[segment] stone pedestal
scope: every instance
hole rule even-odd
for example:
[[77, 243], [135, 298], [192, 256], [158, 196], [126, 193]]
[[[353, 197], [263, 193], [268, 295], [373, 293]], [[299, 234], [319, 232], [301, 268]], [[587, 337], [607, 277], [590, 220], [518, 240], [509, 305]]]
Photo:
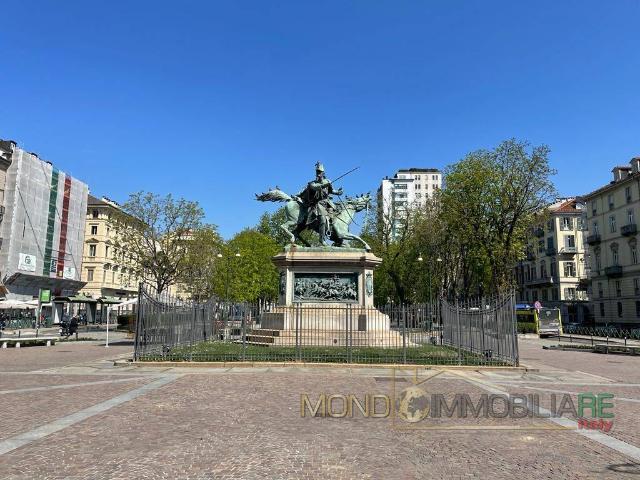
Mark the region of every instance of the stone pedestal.
[[354, 332], [364, 338], [366, 343], [380, 343], [380, 340], [371, 342], [366, 340], [371, 332], [389, 332], [390, 322], [388, 316], [376, 310], [373, 304], [373, 281], [374, 269], [381, 263], [381, 259], [363, 249], [322, 247], [305, 247], [289, 246], [283, 252], [272, 258], [280, 273], [279, 298], [279, 305], [261, 316], [261, 329], [286, 330], [296, 330], [323, 339], [328, 333], [331, 338], [346, 332]]
[[364, 307], [373, 307], [373, 270], [383, 261], [365, 249], [326, 247], [299, 247], [294, 245], [286, 247], [285, 251], [272, 258], [280, 273], [279, 305], [291, 307], [294, 303], [317, 304], [327, 306], [342, 306], [346, 304], [358, 305]]

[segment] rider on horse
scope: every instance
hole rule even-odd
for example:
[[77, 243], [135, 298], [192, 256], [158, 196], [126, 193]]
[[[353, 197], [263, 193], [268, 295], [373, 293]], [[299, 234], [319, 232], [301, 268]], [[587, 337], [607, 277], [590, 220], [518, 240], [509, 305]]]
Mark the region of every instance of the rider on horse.
[[297, 196], [307, 209], [307, 214], [306, 225], [311, 225], [317, 218], [320, 241], [322, 245], [326, 245], [326, 239], [330, 232], [330, 227], [329, 222], [335, 212], [336, 208], [331, 198], [332, 195], [342, 195], [342, 187], [334, 191], [331, 181], [325, 177], [324, 166], [319, 162], [315, 164], [316, 172], [316, 178], [307, 185]]

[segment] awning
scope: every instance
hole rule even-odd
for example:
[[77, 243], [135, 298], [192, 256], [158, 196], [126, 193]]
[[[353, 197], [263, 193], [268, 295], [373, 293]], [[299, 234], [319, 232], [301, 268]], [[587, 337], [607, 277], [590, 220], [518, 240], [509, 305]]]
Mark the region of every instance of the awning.
[[126, 306], [136, 304], [138, 303], [138, 299], [137, 297], [126, 301], [123, 301], [123, 302], [118, 305], [120, 306]]
[[86, 282], [69, 279], [48, 277], [37, 275], [32, 275], [19, 272], [16, 272], [5, 281], [5, 285], [18, 287], [33, 288], [34, 290], [41, 289], [47, 289], [63, 291], [65, 290], [73, 292], [79, 290], [85, 286]]
[[119, 299], [115, 297], [105, 296], [103, 296], [98, 299], [98, 303], [99, 302], [106, 305], [114, 305], [123, 303], [123, 300]]
[[76, 296], [57, 296], [53, 298], [53, 302], [58, 303], [96, 303], [99, 301], [93, 298], [82, 295], [78, 295]]
[[26, 302], [12, 299], [8, 299], [6, 300], [0, 301], [0, 309], [30, 309], [35, 307], [28, 304]]

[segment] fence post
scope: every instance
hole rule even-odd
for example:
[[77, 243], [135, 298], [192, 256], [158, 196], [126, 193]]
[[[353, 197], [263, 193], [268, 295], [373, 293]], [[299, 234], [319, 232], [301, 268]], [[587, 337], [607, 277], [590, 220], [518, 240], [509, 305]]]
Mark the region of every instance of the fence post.
[[246, 350], [247, 346], [246, 341], [246, 311], [242, 311], [241, 316], [241, 323], [242, 345], [242, 360], [245, 361], [246, 359]]
[[458, 365], [461, 365], [462, 361], [461, 350], [461, 333], [460, 312], [459, 301], [457, 297], [456, 296], [456, 301], [455, 305], [456, 311], [457, 331], [458, 343]]
[[143, 284], [139, 282], [138, 295], [138, 299], [137, 308], [135, 333], [134, 346], [134, 361], [138, 361], [140, 357], [140, 341], [141, 323], [142, 299], [142, 292]]
[[294, 304], [295, 328], [296, 350], [296, 356], [297, 360], [302, 361], [301, 354], [301, 343], [300, 320], [300, 303], [296, 303], [298, 304]]
[[517, 318], [515, 309], [516, 305], [516, 299], [514, 290], [512, 290], [510, 294], [509, 303], [509, 313], [511, 320], [512, 324], [513, 346], [514, 350], [513, 352], [514, 366], [519, 366], [519, 349], [517, 329]]
[[352, 334], [353, 336], [352, 327], [352, 317], [351, 304], [346, 304], [346, 336], [347, 358], [347, 363], [352, 363]]
[[401, 313], [403, 321], [402, 326], [403, 332], [402, 330], [403, 350], [403, 364], [406, 364], [406, 330], [407, 318], [406, 314], [405, 305], [403, 304], [401, 309]]

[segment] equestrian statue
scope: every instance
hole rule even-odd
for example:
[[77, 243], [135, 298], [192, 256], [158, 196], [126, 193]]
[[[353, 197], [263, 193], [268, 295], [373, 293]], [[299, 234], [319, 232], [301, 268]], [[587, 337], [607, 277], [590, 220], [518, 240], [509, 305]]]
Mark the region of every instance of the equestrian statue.
[[[277, 187], [256, 196], [257, 201], [286, 202], [285, 207], [286, 222], [279, 226], [289, 235], [291, 243], [298, 241], [306, 246], [310, 246], [306, 240], [300, 237], [301, 232], [308, 229], [318, 233], [321, 245], [326, 246], [329, 239], [335, 247], [345, 247], [345, 241], [356, 240], [362, 243], [366, 251], [371, 251], [370, 246], [360, 237], [349, 232], [349, 226], [354, 220], [355, 213], [368, 209], [370, 202], [370, 197], [368, 193], [351, 198], [346, 196], [344, 202], [340, 197], [343, 193], [342, 188], [334, 189], [333, 183], [354, 170], [332, 181], [325, 177], [324, 166], [319, 162], [315, 164], [316, 174], [315, 179], [311, 181], [296, 195], [291, 196], [281, 190]], [[333, 197], [338, 197], [335, 202]]]

